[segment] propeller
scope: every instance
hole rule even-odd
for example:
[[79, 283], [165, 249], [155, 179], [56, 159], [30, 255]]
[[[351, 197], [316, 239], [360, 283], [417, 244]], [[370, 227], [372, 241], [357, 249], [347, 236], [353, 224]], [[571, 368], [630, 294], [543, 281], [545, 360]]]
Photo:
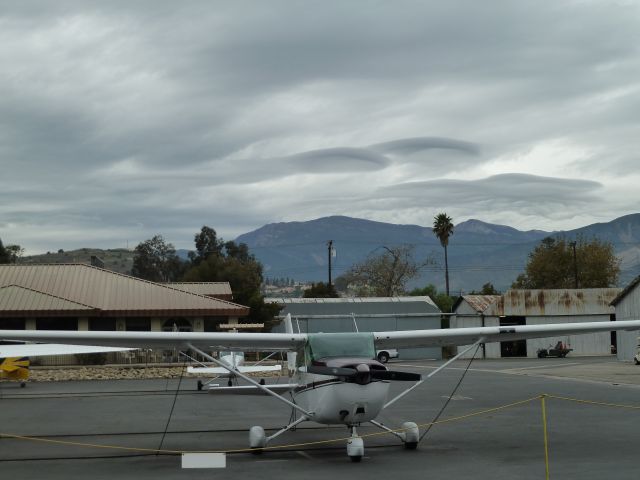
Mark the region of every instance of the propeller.
[[365, 364], [361, 364], [356, 368], [332, 367], [313, 365], [309, 366], [307, 370], [310, 373], [321, 375], [344, 377], [351, 378], [367, 376], [374, 379], [382, 380], [405, 381], [418, 381], [422, 379], [421, 375], [416, 373], [396, 371], [371, 369]]

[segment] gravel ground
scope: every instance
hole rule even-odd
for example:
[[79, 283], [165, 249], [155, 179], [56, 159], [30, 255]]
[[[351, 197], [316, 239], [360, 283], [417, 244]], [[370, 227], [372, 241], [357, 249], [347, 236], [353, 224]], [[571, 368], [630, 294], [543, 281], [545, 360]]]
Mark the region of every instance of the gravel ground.
[[[173, 378], [179, 378], [184, 366], [129, 366], [107, 365], [102, 366], [60, 367], [32, 367], [30, 370], [30, 376], [29, 381], [34, 382], [44, 382], [77, 380], [101, 380], [134, 379]], [[185, 372], [183, 376], [194, 378], [202, 377], [202, 375], [189, 374]], [[264, 372], [261, 376], [273, 376], [268, 372]]]

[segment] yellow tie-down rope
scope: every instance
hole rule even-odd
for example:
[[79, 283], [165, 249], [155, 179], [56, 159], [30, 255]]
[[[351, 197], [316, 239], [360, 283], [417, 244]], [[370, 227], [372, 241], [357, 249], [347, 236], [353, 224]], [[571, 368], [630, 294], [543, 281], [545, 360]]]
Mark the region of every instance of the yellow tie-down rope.
[[[219, 450], [172, 450], [111, 445], [107, 445], [51, 439], [4, 433], [0, 433], [0, 438], [20, 440], [70, 446], [90, 448], [105, 449], [143, 453], [149, 453], [169, 455], [179, 455], [189, 453], [233, 453], [252, 452], [257, 449], [250, 448]], [[619, 408], [640, 410], [640, 406], [626, 405], [586, 400], [547, 394], [542, 394], [534, 397], [495, 407], [428, 423], [419, 424], [418, 427], [425, 428], [430, 426], [458, 422], [474, 417], [480, 416], [524, 405], [540, 399], [543, 407], [545, 398], [579, 403], [589, 405]], [[351, 437], [340, 437], [331, 439], [308, 442], [261, 447], [260, 450], [292, 449], [348, 441]], [[387, 435], [392, 432], [386, 431], [370, 433], [359, 435], [364, 438]], [[543, 410], [543, 425], [546, 429], [546, 411]], [[402, 432], [407, 429], [399, 428], [391, 431], [397, 433]], [[547, 448], [547, 441], [545, 433], [545, 455]]]
[[[4, 433], [0, 433], [0, 438], [4, 438], [37, 442], [78, 447], [109, 449], [124, 451], [154, 453], [160, 454], [177, 455], [188, 453], [232, 453], [251, 452], [257, 450], [252, 448], [233, 449], [225, 450], [201, 450], [197, 451], [185, 450], [160, 450], [151, 448], [131, 447], [112, 445], [105, 445], [43, 438]], [[461, 421], [473, 417], [483, 415], [526, 404], [541, 398], [537, 396], [528, 399], [459, 416], [433, 422], [418, 425], [418, 427], [424, 428], [430, 426]], [[350, 436], [317, 441], [300, 443], [269, 446], [262, 447], [260, 450], [267, 450], [286, 449], [317, 445], [348, 441]], [[364, 438], [391, 434], [387, 431], [383, 431], [359, 435]], [[402, 432], [407, 429], [400, 428], [391, 431], [396, 432]]]

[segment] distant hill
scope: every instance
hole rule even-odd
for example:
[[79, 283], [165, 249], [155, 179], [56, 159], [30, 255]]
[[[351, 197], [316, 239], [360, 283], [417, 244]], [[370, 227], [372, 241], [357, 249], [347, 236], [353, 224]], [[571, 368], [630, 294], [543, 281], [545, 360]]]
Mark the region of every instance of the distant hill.
[[104, 268], [117, 272], [126, 274], [130, 274], [132, 268], [134, 252], [126, 249], [106, 249], [82, 248], [77, 250], [67, 251], [60, 250], [56, 252], [49, 252], [42, 254], [23, 257], [19, 263], [26, 264], [51, 263], [81, 263], [90, 264], [90, 260], [92, 256], [96, 256], [104, 262]]
[[[439, 265], [425, 267], [420, 278], [413, 286], [422, 286], [430, 282], [443, 289], [443, 250], [429, 227], [391, 224], [341, 216], [332, 216], [304, 222], [288, 222], [269, 224], [251, 232], [239, 236], [236, 241], [246, 243], [265, 267], [265, 276], [310, 281], [327, 281], [328, 257], [327, 241], [331, 239], [338, 255], [332, 261], [334, 278], [345, 271], [353, 264], [374, 253], [383, 246], [406, 244], [414, 245], [417, 259], [433, 257]], [[450, 238], [449, 259], [452, 291], [480, 289], [485, 282], [491, 282], [498, 289], [505, 290], [523, 270], [529, 253], [546, 236], [565, 236], [570, 239], [580, 235], [612, 242], [622, 261], [621, 286], [640, 273], [640, 214], [632, 214], [606, 223], [596, 224], [564, 232], [548, 232], [539, 230], [521, 231], [508, 226], [491, 224], [477, 220], [469, 220], [456, 225], [454, 235]]]

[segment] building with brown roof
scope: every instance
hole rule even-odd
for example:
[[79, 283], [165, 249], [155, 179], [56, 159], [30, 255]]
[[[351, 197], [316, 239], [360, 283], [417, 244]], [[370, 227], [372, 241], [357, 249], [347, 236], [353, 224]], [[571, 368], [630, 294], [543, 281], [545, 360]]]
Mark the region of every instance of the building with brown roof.
[[180, 289], [180, 284], [158, 284], [85, 264], [47, 264], [42, 265], [0, 265], [0, 329], [125, 330], [146, 330], [157, 331], [178, 329], [184, 331], [215, 331], [219, 324], [236, 322], [249, 315], [249, 308], [219, 297], [232, 296], [228, 284], [199, 284], [197, 290], [191, 283]]

